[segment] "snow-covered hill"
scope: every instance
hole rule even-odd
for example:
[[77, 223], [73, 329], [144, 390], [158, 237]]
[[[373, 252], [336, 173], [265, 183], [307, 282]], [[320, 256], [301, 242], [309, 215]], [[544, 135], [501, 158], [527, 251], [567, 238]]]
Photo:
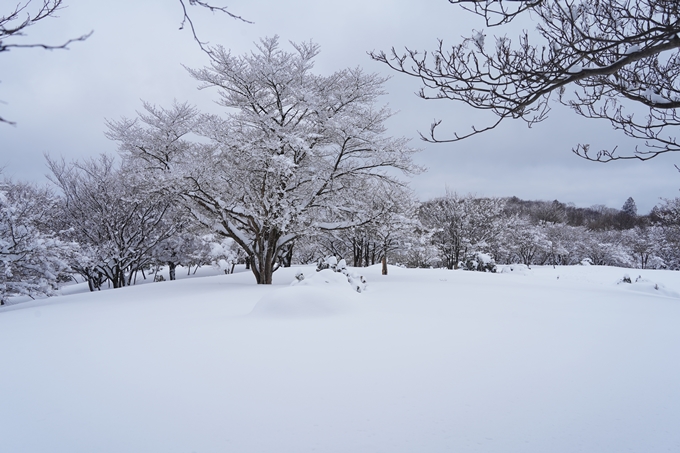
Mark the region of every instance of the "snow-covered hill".
[[[529, 269], [518, 267], [501, 274], [390, 268], [389, 276], [380, 276], [380, 268], [361, 269], [369, 283], [361, 295], [333, 281], [289, 287], [300, 269], [311, 277], [313, 268], [282, 269], [276, 273], [274, 286], [257, 286], [249, 273], [186, 279], [92, 293], [70, 288], [72, 294], [0, 308], [0, 452], [157, 452], [537, 452], [680, 452], [680, 273], [578, 266]], [[619, 283], [627, 273], [633, 283]]]

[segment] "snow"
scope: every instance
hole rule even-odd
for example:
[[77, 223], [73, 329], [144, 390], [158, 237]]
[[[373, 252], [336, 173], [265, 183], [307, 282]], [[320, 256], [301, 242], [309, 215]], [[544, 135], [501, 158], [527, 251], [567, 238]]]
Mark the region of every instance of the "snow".
[[665, 98], [658, 93], [657, 93], [651, 88], [647, 88], [643, 93], [642, 91], [642, 96], [647, 99], [651, 102], [657, 104], [665, 104], [669, 103], [669, 100]]
[[583, 71], [584, 67], [580, 64], [575, 64], [568, 68], [567, 73], [572, 74], [577, 74]]
[[[277, 270], [273, 285], [255, 285], [249, 272], [190, 278], [91, 293], [77, 293], [82, 285], [68, 288], [72, 294], [0, 308], [2, 387], [0, 394], [0, 451], [17, 452], [357, 452], [561, 452], [680, 451], [680, 421], [680, 280], [678, 272], [587, 266], [517, 268], [518, 272], [490, 273], [390, 267], [385, 277], [378, 266], [359, 270], [368, 280], [367, 290], [360, 294], [308, 266]], [[619, 283], [627, 272], [634, 283]], [[306, 278], [291, 287], [300, 271]], [[318, 302], [321, 314], [308, 312]]]
[[478, 31], [474, 30], [472, 38], [475, 42], [478, 47], [478, 48], [483, 49], [486, 35], [482, 33], [484, 32], [482, 31]]
[[[330, 269], [325, 269], [318, 272], [308, 271], [302, 280], [297, 277], [291, 284], [291, 288], [283, 288], [266, 295], [257, 302], [251, 314], [255, 316], [274, 317], [292, 317], [327, 316], [351, 312], [361, 308], [361, 299], [348, 281], [348, 277], [340, 272], [336, 272]], [[336, 264], [337, 260], [332, 257]]]
[[630, 55], [639, 52], [641, 49], [639, 45], [633, 45], [629, 47], [628, 47], [624, 53], [624, 55]]

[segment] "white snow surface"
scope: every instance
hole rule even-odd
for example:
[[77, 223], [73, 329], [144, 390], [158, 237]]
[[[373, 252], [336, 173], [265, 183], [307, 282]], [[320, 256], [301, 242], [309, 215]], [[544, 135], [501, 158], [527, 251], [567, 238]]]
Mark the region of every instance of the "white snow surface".
[[[530, 452], [656, 452], [680, 450], [680, 272], [590, 266], [518, 268], [503, 274], [390, 267], [386, 277], [377, 266], [359, 270], [368, 279], [368, 289], [360, 294], [335, 282], [289, 286], [300, 270], [310, 279], [314, 267], [281, 269], [274, 274], [274, 285], [255, 285], [249, 273], [188, 278], [86, 294], [82, 285], [68, 289], [71, 294], [0, 308], [0, 452], [128, 452]], [[620, 283], [627, 272], [633, 283]]]

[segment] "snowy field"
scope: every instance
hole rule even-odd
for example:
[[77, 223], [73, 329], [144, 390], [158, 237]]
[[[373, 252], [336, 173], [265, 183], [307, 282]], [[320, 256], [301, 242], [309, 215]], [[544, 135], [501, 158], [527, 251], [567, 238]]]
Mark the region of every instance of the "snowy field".
[[[368, 280], [367, 290], [358, 295], [348, 285], [312, 279], [313, 268], [283, 269], [275, 273], [273, 286], [256, 286], [250, 273], [187, 278], [89, 294], [81, 284], [67, 288], [64, 296], [0, 307], [0, 451], [24, 453], [163, 452], [193, 453], [306, 452], [551, 452], [680, 452], [680, 273], [585, 266], [521, 269], [501, 274], [391, 268], [387, 277], [376, 267], [361, 270]], [[312, 284], [289, 286], [301, 269]], [[617, 283], [628, 273], [633, 283]]]

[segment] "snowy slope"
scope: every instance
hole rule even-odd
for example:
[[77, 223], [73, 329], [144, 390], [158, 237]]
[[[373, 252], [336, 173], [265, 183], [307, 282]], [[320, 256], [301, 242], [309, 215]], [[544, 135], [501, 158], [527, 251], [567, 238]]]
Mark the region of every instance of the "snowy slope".
[[[358, 295], [337, 285], [288, 286], [300, 268], [279, 270], [271, 287], [257, 286], [247, 273], [157, 283], [97, 293], [76, 294], [0, 308], [0, 452], [8, 452], [420, 452], [655, 452], [680, 450], [680, 273], [579, 266], [559, 268], [516, 269], [504, 274], [390, 268], [389, 276], [381, 276], [378, 267], [361, 270], [368, 279], [368, 290]], [[627, 272], [634, 281], [640, 274], [646, 282], [617, 284]], [[324, 311], [308, 302], [320, 299]]]

